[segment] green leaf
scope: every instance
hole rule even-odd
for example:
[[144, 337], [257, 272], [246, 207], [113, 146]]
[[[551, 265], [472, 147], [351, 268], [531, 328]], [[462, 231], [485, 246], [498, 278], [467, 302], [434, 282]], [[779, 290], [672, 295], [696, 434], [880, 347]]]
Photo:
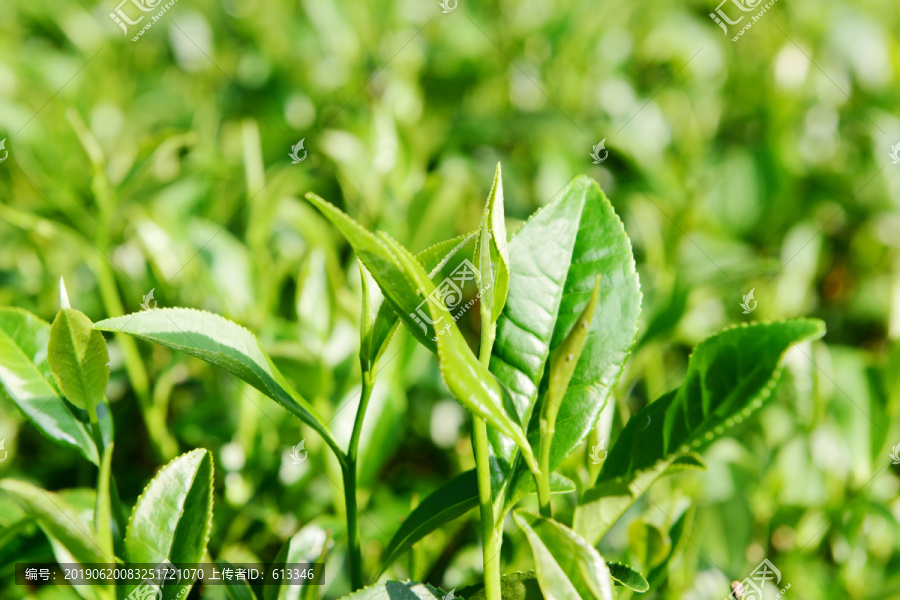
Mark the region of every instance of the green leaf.
[[649, 583], [653, 585], [654, 588], [659, 587], [666, 578], [668, 574], [668, 564], [683, 545], [683, 541], [686, 537], [685, 533], [691, 526], [693, 519], [694, 507], [688, 507], [688, 509], [684, 510], [675, 521], [669, 531], [669, 540], [670, 540], [668, 552], [664, 558], [650, 570], [647, 578]]
[[[597, 183], [586, 177], [579, 177], [569, 186], [571, 194], [584, 195], [584, 208], [581, 215], [580, 225], [550, 347], [552, 352], [561, 345], [589, 302], [598, 275], [602, 276], [600, 293], [589, 333], [576, 368], [560, 406], [551, 455], [551, 468], [555, 468], [582, 443], [596, 422], [610, 394], [618, 382], [637, 335], [637, 326], [641, 308], [641, 294], [630, 241], [618, 216]], [[533, 420], [529, 428], [529, 437], [537, 430], [537, 422]], [[546, 391], [546, 378], [542, 384], [541, 394]]]
[[[446, 264], [458, 254], [461, 249], [471, 242], [476, 236], [476, 231], [436, 244], [416, 254], [416, 258], [429, 273], [429, 277], [433, 278], [442, 271]], [[386, 349], [399, 321], [399, 317], [390, 302], [382, 302], [377, 313], [373, 327], [372, 341], [370, 345], [370, 363], [374, 364]], [[437, 349], [432, 346], [432, 350]]]
[[[438, 528], [477, 507], [479, 501], [476, 470], [472, 469], [457, 475], [427, 496], [404, 521], [387, 546], [378, 576], [417, 542]], [[573, 482], [555, 473], [551, 479], [551, 491], [555, 493], [566, 493], [575, 491], [576, 487]], [[512, 494], [517, 500], [536, 491], [534, 479], [530, 477], [521, 479], [521, 484]]]
[[359, 590], [343, 597], [344, 600], [442, 600], [444, 596], [442, 592], [428, 584], [406, 581], [408, 582], [389, 581]]
[[382, 573], [396, 560], [420, 540], [439, 527], [461, 516], [478, 505], [477, 472], [473, 469], [457, 475], [428, 495], [403, 522], [387, 546], [378, 575]]
[[109, 378], [109, 356], [105, 340], [100, 332], [93, 329], [93, 325], [89, 318], [79, 311], [70, 308], [66, 308], [59, 311], [51, 327], [48, 349], [48, 361], [54, 378], [60, 390], [73, 405], [93, 412], [96, 406], [102, 401]]
[[570, 529], [551, 519], [520, 511], [514, 511], [514, 520], [526, 534], [535, 560], [537, 577], [545, 596], [560, 600], [577, 600], [586, 599], [613, 600], [611, 577], [609, 569], [598, 551]]
[[643, 593], [649, 590], [649, 585], [646, 579], [638, 572], [626, 565], [618, 563], [608, 562], [607, 567], [609, 568], [610, 574], [616, 584], [624, 586], [632, 590]]
[[94, 518], [94, 527], [97, 542], [107, 556], [114, 556], [113, 527], [113, 518], [111, 496], [111, 468], [113, 444], [105, 446], [97, 483], [97, 494]]
[[61, 543], [78, 563], [115, 563], [115, 557], [105, 553], [103, 548], [97, 543], [89, 526], [79, 516], [79, 510], [59, 494], [46, 491], [26, 482], [9, 479], [0, 481], [0, 489], [8, 494], [32, 516], [36, 519], [46, 534]]
[[203, 311], [184, 308], [167, 308], [150, 310], [105, 320], [94, 324], [94, 329], [119, 333], [126, 333], [143, 340], [153, 342], [196, 357], [224, 369], [240, 378], [276, 401], [320, 434], [339, 457], [342, 451], [333, 438], [327, 426], [311, 405], [294, 390], [261, 347], [254, 335], [244, 328], [220, 316]]
[[[128, 563], [147, 563], [158, 564], [164, 562], [191, 564], [201, 562], [205, 552], [210, 533], [213, 513], [213, 467], [212, 456], [207, 450], [199, 448], [177, 457], [160, 470], [137, 500], [128, 523], [125, 540], [125, 558]], [[163, 587], [164, 600], [175, 599], [182, 590], [190, 590], [193, 582], [188, 581], [174, 585], [168, 584]]]
[[[290, 538], [282, 547], [272, 562], [273, 564], [306, 563], [323, 562], [330, 547], [329, 535], [323, 528], [317, 525], [311, 524], [304, 527]], [[317, 590], [318, 586], [302, 585], [293, 585], [289, 582], [282, 585], [270, 585], [264, 586], [263, 593], [265, 600], [302, 600], [312, 590]]]
[[[340, 231], [353, 248], [359, 258], [373, 276], [384, 294], [385, 299], [418, 340], [431, 350], [435, 350], [433, 327], [415, 316], [416, 307], [421, 301], [418, 296], [416, 286], [390, 246], [385, 240], [364, 229], [354, 220], [331, 204], [313, 193], [307, 193], [305, 197]], [[377, 342], [385, 332], [380, 327], [374, 335], [372, 349], [378, 351]], [[385, 340], [390, 337], [388, 329]]]
[[678, 389], [666, 394], [631, 417], [610, 451], [594, 487], [585, 493], [575, 514], [575, 529], [591, 543], [596, 543], [634, 500], [679, 458], [691, 452], [697, 452], [758, 409], [771, 394], [780, 374], [778, 367], [783, 354], [795, 343], [819, 338], [825, 333], [822, 321], [797, 319], [788, 321], [748, 325], [728, 329], [701, 342], [692, 354], [684, 381]]
[[16, 406], [25, 416], [44, 436], [61, 445], [75, 449], [96, 466], [100, 462], [96, 446], [90, 433], [82, 422], [78, 420], [60, 396], [52, 383], [52, 376], [47, 359], [47, 350], [50, 333], [50, 325], [32, 314], [20, 309], [0, 307], [0, 385]]
[[[225, 580], [226, 592], [230, 600], [257, 600], [256, 595], [248, 583], [242, 580]], [[223, 568], [235, 568], [231, 563], [223, 559], [219, 559], [216, 563]]]
[[393, 247], [397, 259], [424, 294], [434, 323], [442, 322], [446, 323], [436, 337], [439, 361], [443, 378], [456, 399], [472, 412], [484, 419], [491, 426], [511, 439], [519, 448], [532, 470], [536, 469], [534, 454], [521, 427], [508, 416], [509, 392], [474, 355], [446, 306], [431, 293], [435, 290], [435, 285], [412, 255], [396, 242], [381, 234]]
[[[623, 226], [609, 201], [594, 181], [584, 176], [577, 178], [554, 200], [525, 223], [510, 242], [511, 278], [506, 308], [500, 318], [490, 368], [511, 390], [516, 409], [523, 423], [528, 423], [528, 439], [537, 440], [539, 424], [533, 413], [539, 396], [547, 391], [547, 357], [560, 346], [589, 302], [597, 275], [602, 276], [602, 284], [589, 334], [559, 409], [550, 458], [551, 469], [555, 469], [585, 438], [597, 420], [620, 376], [635, 339], [641, 304], [641, 295], [630, 243]], [[515, 457], [513, 445], [493, 434], [492, 447], [501, 473], [507, 472]], [[529, 475], [519, 460], [510, 482]], [[507, 499], [504, 510], [512, 507]]]
[[[535, 571], [530, 571], [526, 573], [519, 572], [501, 575], [501, 600], [544, 600]], [[486, 600], [483, 581], [460, 590], [457, 595], [465, 600]]]
[[490, 330], [490, 340], [494, 338], [494, 326], [505, 305], [510, 279], [507, 235], [505, 220], [501, 167], [498, 162], [492, 187], [485, 205], [476, 241], [474, 256], [479, 280], [480, 308], [482, 316], [482, 328]]
[[492, 349], [491, 371], [510, 388], [519, 421], [527, 423], [538, 394], [538, 387], [542, 378], [565, 285], [579, 228], [579, 224], [585, 199], [583, 194], [572, 193], [570, 185], [558, 198], [533, 215], [515, 234], [508, 245], [510, 264], [510, 280], [505, 307], [498, 319], [496, 340]]

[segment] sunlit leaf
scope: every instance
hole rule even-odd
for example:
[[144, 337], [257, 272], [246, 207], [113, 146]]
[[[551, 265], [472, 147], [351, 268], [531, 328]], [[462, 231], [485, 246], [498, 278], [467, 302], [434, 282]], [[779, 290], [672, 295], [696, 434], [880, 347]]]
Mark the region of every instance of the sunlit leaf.
[[[183, 454], [164, 466], [144, 490], [135, 505], [128, 523], [125, 540], [125, 559], [129, 564], [145, 563], [157, 565], [165, 562], [191, 564], [200, 562], [204, 555], [211, 530], [213, 511], [213, 468], [212, 455], [206, 450], [201, 448]], [[173, 600], [181, 591], [190, 589], [192, 582], [186, 581], [173, 585], [168, 583], [163, 587], [164, 595], [163, 600]]]
[[109, 378], [109, 356], [105, 340], [100, 332], [93, 329], [93, 325], [89, 318], [79, 311], [69, 308], [65, 308], [59, 311], [51, 327], [48, 349], [48, 363], [58, 387], [69, 401], [75, 406], [92, 411], [102, 401]]
[[537, 578], [546, 597], [561, 600], [613, 600], [611, 577], [609, 569], [598, 551], [570, 529], [551, 519], [521, 511], [513, 511], [514, 519], [520, 527], [525, 532], [535, 560]]
[[666, 394], [631, 417], [610, 451], [594, 487], [585, 493], [575, 514], [575, 529], [591, 543], [596, 543], [627, 508], [678, 458], [692, 452], [697, 452], [758, 409], [770, 395], [780, 375], [779, 364], [784, 353], [793, 345], [803, 341], [817, 339], [825, 333], [822, 321], [799, 319], [731, 328], [711, 337], [699, 344], [692, 355], [684, 381], [678, 389]]
[[98, 466], [100, 461], [95, 444], [85, 425], [77, 418], [59, 395], [52, 382], [52, 376], [47, 359], [47, 350], [50, 334], [50, 325], [24, 310], [5, 307], [0, 309], [0, 385], [17, 407], [41, 433], [56, 443], [74, 449]]
[[199, 358], [224, 369], [237, 376], [276, 401], [320, 434], [336, 451], [340, 451], [325, 422], [308, 402], [297, 394], [261, 347], [254, 335], [244, 328], [220, 316], [203, 311], [184, 308], [167, 308], [150, 310], [105, 320], [94, 324], [95, 329], [119, 333], [126, 333], [143, 340], [153, 342]]

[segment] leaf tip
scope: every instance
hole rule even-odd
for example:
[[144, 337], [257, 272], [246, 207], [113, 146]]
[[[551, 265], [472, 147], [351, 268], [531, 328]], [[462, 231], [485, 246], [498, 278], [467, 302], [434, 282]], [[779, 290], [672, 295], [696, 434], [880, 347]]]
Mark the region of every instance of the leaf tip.
[[60, 310], [67, 309], [71, 308], [67, 292], [64, 281], [64, 277], [60, 276], [59, 281], [59, 292]]

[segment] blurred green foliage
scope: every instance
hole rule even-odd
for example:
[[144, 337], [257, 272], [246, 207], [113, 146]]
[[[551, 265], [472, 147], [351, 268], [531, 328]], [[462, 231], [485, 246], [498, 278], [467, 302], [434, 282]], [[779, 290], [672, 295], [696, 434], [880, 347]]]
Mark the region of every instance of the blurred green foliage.
[[[593, 445], [618, 432], [627, 415], [680, 382], [690, 347], [727, 324], [808, 315], [828, 322], [826, 339], [791, 355], [776, 401], [706, 453], [709, 469], [662, 480], [620, 522], [599, 547], [605, 556], [627, 561], [647, 575], [676, 539], [668, 531], [689, 505], [689, 525], [647, 598], [721, 598], [765, 556], [778, 566], [794, 598], [900, 598], [900, 467], [891, 464], [890, 447], [900, 442], [900, 167], [888, 155], [900, 138], [900, 10], [894, 1], [779, 2], [735, 44], [709, 17], [715, 1], [664, 4], [569, 1], [463, 3], [446, 15], [435, 2], [337, 3], [332, 0], [179, 2], [135, 43], [108, 18], [114, 2], [6, 0], [0, 30], [0, 132], [10, 156], [0, 166], [0, 305], [21, 306], [51, 321], [58, 308], [56, 281], [64, 274], [73, 306], [97, 320], [137, 310], [151, 288], [160, 306], [186, 306], [218, 312], [254, 330], [301, 393], [327, 417], [342, 443], [349, 437], [359, 388], [357, 353], [360, 286], [356, 260], [330, 227], [300, 198], [309, 189], [335, 201], [367, 227], [383, 229], [415, 251], [476, 227], [496, 162], [502, 160], [509, 231], [580, 172], [596, 177], [617, 209], [634, 244], [645, 299], [638, 344], [611, 406], [602, 414]], [[340, 473], [314, 434], [306, 440], [312, 460], [292, 465], [289, 450], [309, 433], [257, 391], [199, 361], [158, 347], [109, 338], [112, 375], [108, 392], [118, 433], [114, 468], [122, 498], [131, 503], [156, 470], [181, 451], [208, 447], [216, 458], [215, 513], [210, 552], [229, 561], [272, 560], [286, 539], [312, 521], [341, 536]], [[385, 544], [416, 501], [473, 462], [465, 416], [443, 386], [435, 360], [402, 332], [385, 355], [363, 435], [361, 530], [367, 571], [373, 571]], [[9, 454], [0, 476], [27, 474], [50, 489], [91, 487], [95, 476], [91, 464], [44, 441], [6, 401], [0, 403], [0, 436]], [[423, 540], [389, 574], [452, 588], [479, 580], [478, 517], [473, 512]], [[13, 562], [53, 560], [50, 545], [34, 525], [0, 533], [0, 596], [69, 598], [72, 590], [28, 589], [11, 583]], [[531, 569], [526, 539], [511, 525], [502, 549], [506, 572]], [[347, 592], [345, 550], [338, 545], [329, 555], [326, 597]], [[17, 522], [20, 509], [0, 496], [0, 526]], [[591, 461], [578, 458], [565, 475], [586, 484]], [[293, 166], [287, 153], [302, 137], [309, 157]], [[588, 153], [603, 139], [610, 158], [594, 165]], [[745, 316], [738, 304], [752, 288], [759, 307]], [[222, 598], [223, 588], [207, 588], [208, 597]]]

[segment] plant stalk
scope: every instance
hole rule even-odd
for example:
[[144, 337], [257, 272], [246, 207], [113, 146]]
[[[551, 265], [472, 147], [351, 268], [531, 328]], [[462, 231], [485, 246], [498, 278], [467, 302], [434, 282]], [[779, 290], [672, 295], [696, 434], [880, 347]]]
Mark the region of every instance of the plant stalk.
[[[492, 499], [490, 456], [486, 422], [480, 417], [473, 415], [473, 437], [482, 532], [482, 550], [486, 600], [501, 600], [501, 585], [500, 548], [502, 540], [502, 532], [496, 524]], [[483, 313], [479, 357], [480, 362], [486, 366], [489, 365], [494, 338], [489, 320], [484, 319]]]
[[346, 512], [351, 586], [353, 591], [363, 588], [362, 560], [358, 525], [357, 482], [357, 459], [359, 442], [364, 418], [374, 384], [374, 375], [369, 371], [365, 371], [362, 377], [362, 390], [349, 445], [345, 460], [342, 465]]
[[552, 514], [550, 478], [550, 456], [551, 442], [552, 438], [555, 433], [555, 417], [551, 420], [547, 419], [543, 413], [540, 419], [540, 434], [539, 465], [540, 473], [536, 474], [536, 480], [541, 516], [551, 518]]

